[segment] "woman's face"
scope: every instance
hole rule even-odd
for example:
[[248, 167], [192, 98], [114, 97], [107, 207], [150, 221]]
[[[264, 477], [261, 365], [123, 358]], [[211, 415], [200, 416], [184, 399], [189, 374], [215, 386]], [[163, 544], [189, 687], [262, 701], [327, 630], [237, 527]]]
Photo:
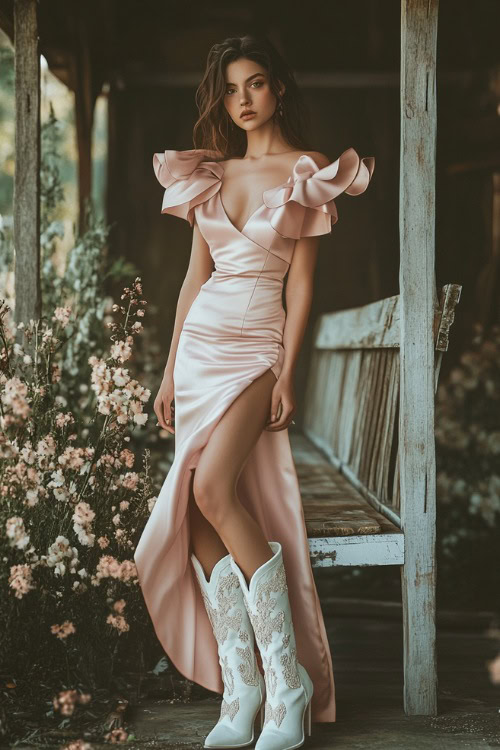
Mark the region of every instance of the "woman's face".
[[[224, 98], [224, 103], [229, 115], [237, 126], [247, 131], [254, 130], [271, 118], [276, 109], [277, 101], [270, 88], [268, 74], [265, 68], [254, 61], [245, 58], [241, 58], [233, 62], [229, 63], [226, 69], [226, 90]], [[256, 114], [243, 120], [241, 115], [246, 110], [251, 110]]]

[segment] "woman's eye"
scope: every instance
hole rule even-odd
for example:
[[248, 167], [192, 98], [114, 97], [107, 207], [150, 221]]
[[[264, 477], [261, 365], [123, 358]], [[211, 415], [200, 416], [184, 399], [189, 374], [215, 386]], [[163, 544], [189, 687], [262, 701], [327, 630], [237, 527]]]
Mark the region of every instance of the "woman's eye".
[[[262, 86], [264, 82], [262, 81], [255, 81], [253, 82], [252, 82], [251, 86], [261, 87]], [[226, 90], [226, 94], [230, 94], [234, 92], [236, 90], [233, 88], [231, 88]]]

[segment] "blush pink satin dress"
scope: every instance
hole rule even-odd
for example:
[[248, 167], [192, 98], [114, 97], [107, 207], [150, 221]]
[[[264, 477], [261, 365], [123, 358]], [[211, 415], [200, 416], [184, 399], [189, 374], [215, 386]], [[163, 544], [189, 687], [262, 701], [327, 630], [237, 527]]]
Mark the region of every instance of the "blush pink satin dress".
[[[141, 588], [157, 635], [168, 657], [185, 677], [215, 692], [224, 692], [216, 642], [189, 556], [190, 529], [187, 508], [190, 475], [220, 418], [240, 393], [270, 367], [278, 379], [284, 359], [282, 339], [286, 314], [282, 305], [282, 284], [292, 259], [297, 238], [328, 233], [338, 218], [334, 199], [343, 192], [356, 196], [367, 189], [374, 167], [374, 157], [362, 158], [350, 147], [338, 159], [321, 169], [307, 153], [299, 157], [287, 182], [264, 192], [261, 206], [252, 214], [240, 232], [228, 218], [219, 195], [225, 169], [204, 149], [158, 152], [153, 157], [154, 174], [165, 189], [161, 212], [181, 217], [193, 225], [194, 218], [209, 247], [216, 269], [201, 287], [186, 316], [179, 339], [174, 370], [175, 426], [175, 456], [134, 554]], [[313, 680], [312, 721], [335, 722], [336, 712], [332, 660], [312, 570], [300, 492], [287, 430], [272, 432], [263, 430], [241, 473], [237, 488], [238, 498], [261, 527], [267, 541], [278, 541], [282, 546], [297, 644], [297, 656]]]

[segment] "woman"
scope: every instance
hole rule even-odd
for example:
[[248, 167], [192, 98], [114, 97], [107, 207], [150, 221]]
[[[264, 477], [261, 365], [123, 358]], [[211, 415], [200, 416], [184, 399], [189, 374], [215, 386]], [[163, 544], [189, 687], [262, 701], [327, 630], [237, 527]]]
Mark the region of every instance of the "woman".
[[[311, 721], [335, 721], [335, 700], [331, 657], [311, 567], [301, 500], [287, 432], [296, 408], [293, 376], [310, 309], [319, 236], [330, 232], [338, 217], [333, 199], [342, 192], [357, 195], [367, 188], [375, 164], [371, 156], [361, 160], [351, 147], [332, 163], [324, 154], [305, 149], [299, 92], [291, 71], [269, 41], [248, 36], [228, 39], [210, 49], [206, 71], [197, 93], [200, 116], [194, 130], [196, 149], [153, 154], [153, 167], [164, 192], [162, 211], [188, 220], [193, 229], [191, 258], [179, 296], [170, 352], [154, 407], [160, 426], [176, 436], [175, 458], [134, 555], [141, 585], [159, 640], [178, 669], [188, 678], [223, 695], [219, 720], [205, 740], [205, 747], [242, 747], [254, 742], [254, 721], [260, 709], [262, 730], [255, 746], [261, 750], [296, 748], [304, 743], [304, 716], [310, 733]], [[287, 273], [286, 315], [282, 305], [283, 282]], [[258, 666], [255, 643], [259, 651], [263, 675]]]

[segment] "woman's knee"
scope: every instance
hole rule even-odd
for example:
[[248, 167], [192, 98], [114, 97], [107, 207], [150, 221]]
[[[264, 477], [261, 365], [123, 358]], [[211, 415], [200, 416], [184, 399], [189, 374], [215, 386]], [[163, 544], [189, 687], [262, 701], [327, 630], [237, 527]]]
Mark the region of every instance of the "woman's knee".
[[218, 476], [216, 471], [204, 471], [202, 467], [197, 467], [193, 483], [193, 493], [195, 501], [198, 507], [207, 520], [216, 528], [221, 524], [232, 504], [234, 503], [235, 493], [234, 483], [221, 476]]

